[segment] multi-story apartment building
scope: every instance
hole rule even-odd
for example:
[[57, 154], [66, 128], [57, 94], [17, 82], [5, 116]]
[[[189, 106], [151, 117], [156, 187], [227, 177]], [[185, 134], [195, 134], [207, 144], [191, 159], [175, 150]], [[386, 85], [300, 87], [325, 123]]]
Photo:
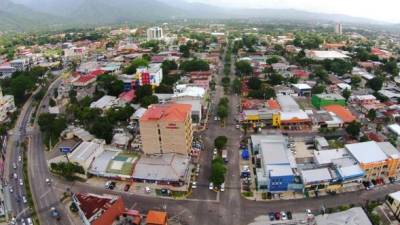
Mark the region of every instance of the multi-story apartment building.
[[365, 171], [365, 175], [364, 179], [368, 181], [382, 179], [397, 178], [399, 173], [400, 167], [400, 153], [393, 145], [388, 142], [380, 142], [371, 141], [365, 142], [345, 145], [345, 147], [355, 160], [359, 163], [361, 168]]
[[191, 113], [191, 105], [187, 104], [180, 104], [171, 103], [167, 104], [161, 104], [151, 105], [144, 115], [140, 118], [140, 128], [143, 150], [145, 154], [154, 154], [175, 153], [189, 155], [192, 150], [192, 145], [193, 135]]
[[16, 107], [14, 101], [14, 96], [10, 95], [5, 95], [3, 96], [1, 88], [0, 89], [0, 123], [6, 121], [8, 118], [9, 114], [16, 111]]
[[159, 40], [163, 38], [164, 36], [163, 37], [163, 32], [162, 28], [158, 27], [152, 27], [147, 29], [147, 40]]

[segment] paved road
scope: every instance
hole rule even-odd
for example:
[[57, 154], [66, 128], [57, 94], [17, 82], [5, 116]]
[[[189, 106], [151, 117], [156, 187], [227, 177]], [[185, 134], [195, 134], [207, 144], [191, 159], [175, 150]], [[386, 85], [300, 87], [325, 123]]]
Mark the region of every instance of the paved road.
[[[20, 185], [20, 179], [23, 179], [23, 167], [22, 158], [23, 154], [21, 144], [24, 140], [26, 136], [26, 129], [31, 118], [32, 110], [32, 98], [29, 98], [22, 108], [20, 115], [17, 120], [14, 129], [9, 133], [9, 137], [7, 145], [6, 156], [6, 161], [4, 174], [4, 178], [7, 184], [5, 188], [5, 201], [9, 203], [11, 207], [11, 213], [13, 218], [14, 216], [17, 220], [19, 222], [30, 216], [30, 211], [27, 204], [23, 202], [22, 198], [26, 196], [25, 187], [26, 184]], [[15, 163], [15, 169], [13, 168]]]
[[[66, 210], [68, 206], [61, 204], [59, 200], [61, 196], [57, 195], [52, 185], [49, 185], [45, 182], [46, 178], [50, 178], [51, 176], [48, 169], [44, 146], [41, 132], [36, 121], [35, 122], [29, 133], [28, 157], [29, 161], [28, 165], [29, 169], [29, 175], [31, 187], [31, 191], [34, 199], [36, 208], [41, 225], [66, 225], [73, 224], [69, 218]], [[39, 106], [37, 116], [44, 112], [47, 112], [49, 104], [49, 94], [53, 93], [54, 89], [58, 87], [61, 81], [61, 78], [59, 78], [50, 85], [47, 92]], [[61, 213], [61, 220], [57, 221], [50, 216], [50, 207], [56, 207]]]

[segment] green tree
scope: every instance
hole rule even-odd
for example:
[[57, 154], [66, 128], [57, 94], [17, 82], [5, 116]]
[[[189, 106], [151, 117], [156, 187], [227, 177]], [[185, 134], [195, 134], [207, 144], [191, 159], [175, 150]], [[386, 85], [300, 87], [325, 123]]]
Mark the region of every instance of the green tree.
[[224, 105], [219, 105], [218, 107], [217, 114], [219, 118], [220, 116], [221, 120], [225, 120], [223, 119], [227, 118], [228, 114], [228, 107]]
[[270, 57], [266, 60], [267, 65], [268, 64], [272, 64], [280, 62], [279, 61], [279, 57], [277, 56], [272, 56]]
[[361, 123], [360, 123], [356, 121], [352, 121], [354, 122], [349, 123], [346, 128], [347, 129], [345, 129], [348, 134], [354, 138], [357, 138], [359, 136], [361, 129], [361, 125], [362, 127]]
[[180, 45], [179, 48], [180, 53], [182, 53], [182, 57], [187, 58], [191, 57], [190, 56], [190, 48], [186, 45]]
[[90, 134], [91, 132], [96, 138], [103, 139], [105, 140], [107, 144], [110, 144], [112, 140], [113, 136], [113, 124], [106, 118], [101, 117], [95, 121], [94, 122], [90, 130]]
[[234, 93], [239, 94], [241, 91], [241, 81], [237, 78], [236, 77], [232, 84], [232, 89]]
[[397, 62], [393, 59], [385, 63], [383, 67], [384, 71], [394, 76], [398, 76], [399, 74], [399, 69], [397, 65]]
[[128, 67], [125, 68], [124, 73], [128, 74], [132, 74], [136, 73], [137, 68], [142, 67], [148, 67], [149, 63], [149, 61], [145, 59], [143, 57], [141, 58], [137, 58], [132, 61], [128, 66]]
[[282, 84], [285, 79], [281, 74], [275, 72], [273, 73], [269, 76], [269, 80], [268, 83], [273, 86]]
[[242, 76], [247, 75], [251, 75], [253, 73], [253, 69], [251, 65], [248, 61], [242, 60], [240, 61], [238, 61], [235, 66], [236, 66], [236, 71], [238, 75]]
[[351, 95], [351, 91], [347, 88], [343, 90], [342, 93], [343, 96], [346, 100], [347, 102], [348, 100], [349, 99]]
[[248, 87], [253, 90], [257, 90], [261, 88], [262, 84], [261, 80], [259, 78], [255, 77], [251, 77], [250, 79], [249, 77], [248, 83]]
[[383, 78], [379, 76], [378, 76], [376, 77], [375, 77], [371, 79], [367, 82], [367, 86], [369, 87], [376, 92], [380, 90], [381, 90], [381, 89], [383, 85]]
[[375, 121], [377, 114], [376, 116], [376, 111], [374, 109], [370, 109], [368, 112], [367, 116], [371, 121]]
[[211, 174], [210, 181], [214, 183], [214, 185], [218, 186], [224, 183], [225, 176], [226, 172], [226, 168], [222, 159], [221, 158], [217, 158], [212, 161], [211, 170]]
[[109, 74], [105, 74], [97, 77], [97, 91], [101, 92], [108, 95], [117, 96], [121, 93], [122, 93], [124, 88], [124, 82], [118, 79], [114, 76]]
[[158, 97], [154, 95], [149, 95], [151, 96], [147, 96], [143, 97], [141, 101], [140, 102], [141, 106], [145, 108], [146, 108], [150, 105], [153, 104], [157, 104], [159, 102]]
[[147, 96], [151, 96], [153, 94], [153, 90], [151, 85], [142, 85], [144, 86], [139, 86], [136, 91], [135, 93], [136, 97], [136, 101], [139, 102], [141, 102], [142, 99]]
[[227, 144], [228, 138], [225, 136], [217, 136], [219, 137], [215, 138], [214, 143], [215, 148], [216, 148], [220, 150], [224, 148], [225, 148], [226, 144]]
[[173, 88], [172, 86], [161, 83], [158, 87], [155, 88], [155, 93], [161, 93], [172, 94], [173, 92]]
[[186, 71], [184, 72], [201, 71], [207, 71], [210, 69], [209, 65], [206, 61], [198, 59], [195, 59], [191, 60], [185, 61], [180, 64], [180, 69]]
[[178, 67], [177, 63], [173, 60], [164, 60], [161, 65], [161, 67], [163, 71], [163, 78], [168, 75], [171, 70], [177, 70], [178, 68]]
[[317, 84], [313, 86], [311, 90], [312, 94], [320, 94], [324, 92], [326, 88], [325, 85], [319, 84]]
[[359, 76], [352, 76], [351, 79], [351, 83], [352, 87], [356, 88], [359, 87], [360, 84], [362, 80]]

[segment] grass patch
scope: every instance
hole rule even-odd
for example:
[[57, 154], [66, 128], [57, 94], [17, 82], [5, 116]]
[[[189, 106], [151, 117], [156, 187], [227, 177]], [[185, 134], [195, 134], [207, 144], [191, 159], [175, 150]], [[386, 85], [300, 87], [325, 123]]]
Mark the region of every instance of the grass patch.
[[245, 192], [244, 192], [241, 194], [245, 197], [253, 197], [254, 196], [253, 192], [249, 191]]

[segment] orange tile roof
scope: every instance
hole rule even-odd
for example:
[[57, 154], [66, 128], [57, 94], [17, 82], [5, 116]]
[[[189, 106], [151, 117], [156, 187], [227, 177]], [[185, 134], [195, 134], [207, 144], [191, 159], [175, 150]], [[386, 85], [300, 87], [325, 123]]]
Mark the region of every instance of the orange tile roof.
[[321, 107], [325, 110], [329, 112], [333, 112], [334, 113], [341, 119], [346, 123], [352, 122], [352, 121], [356, 120], [356, 117], [346, 108], [340, 105], [328, 105], [330, 106]]
[[162, 212], [158, 211], [150, 210], [147, 215], [146, 222], [146, 224], [157, 224], [162, 225], [166, 224], [167, 218], [167, 214], [166, 212]]
[[268, 99], [270, 100], [267, 100], [267, 105], [268, 103], [269, 108], [274, 109], [279, 109], [281, 108], [279, 104], [276, 100], [272, 99]]
[[178, 104], [172, 103], [170, 104], [156, 104], [149, 106], [149, 107], [145, 114], [141, 117], [140, 122], [151, 121], [157, 120], [160, 121], [183, 121], [185, 120], [187, 116], [191, 111], [192, 106], [189, 104]]

